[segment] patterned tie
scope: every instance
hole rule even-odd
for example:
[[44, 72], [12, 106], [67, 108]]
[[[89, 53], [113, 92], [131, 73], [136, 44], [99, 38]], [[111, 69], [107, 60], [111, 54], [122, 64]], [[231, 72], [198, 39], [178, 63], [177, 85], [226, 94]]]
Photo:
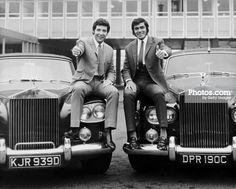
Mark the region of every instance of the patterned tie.
[[138, 68], [141, 69], [143, 68], [143, 51], [144, 41], [141, 41], [141, 44], [139, 52], [138, 61]]
[[104, 63], [102, 61], [103, 51], [100, 43], [98, 46], [98, 73], [101, 77], [104, 73]]

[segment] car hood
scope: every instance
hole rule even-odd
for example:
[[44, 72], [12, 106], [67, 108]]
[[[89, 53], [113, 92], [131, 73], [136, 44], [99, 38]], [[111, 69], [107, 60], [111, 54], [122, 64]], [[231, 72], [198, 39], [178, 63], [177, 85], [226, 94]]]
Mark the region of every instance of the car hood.
[[14, 98], [12, 99], [19, 98], [59, 98], [63, 96], [69, 92], [70, 87], [69, 83], [55, 82], [3, 82], [5, 83], [0, 83], [0, 97], [3, 98]]

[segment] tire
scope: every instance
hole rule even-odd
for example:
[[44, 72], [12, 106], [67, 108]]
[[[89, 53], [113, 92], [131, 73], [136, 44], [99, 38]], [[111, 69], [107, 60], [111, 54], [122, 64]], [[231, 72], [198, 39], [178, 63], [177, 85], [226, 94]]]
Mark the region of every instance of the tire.
[[129, 161], [133, 169], [137, 171], [138, 172], [145, 172], [159, 170], [161, 166], [164, 162], [166, 162], [163, 158], [155, 156], [147, 155], [128, 155]]
[[112, 153], [108, 154], [105, 154], [101, 155], [98, 157], [87, 160], [82, 160], [81, 162], [82, 166], [86, 172], [93, 174], [104, 174], [108, 169], [110, 165], [112, 157]]

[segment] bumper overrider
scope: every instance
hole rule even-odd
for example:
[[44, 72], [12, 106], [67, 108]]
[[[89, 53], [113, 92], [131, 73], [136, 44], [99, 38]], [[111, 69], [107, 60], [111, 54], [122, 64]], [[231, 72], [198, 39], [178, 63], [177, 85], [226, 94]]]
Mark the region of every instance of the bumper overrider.
[[236, 136], [232, 138], [232, 145], [228, 145], [227, 147], [221, 148], [191, 148], [181, 147], [180, 145], [176, 144], [176, 140], [173, 136], [169, 138], [169, 144], [167, 148], [167, 150], [159, 150], [155, 144], [141, 144], [139, 149], [130, 149], [128, 144], [123, 145], [123, 150], [129, 155], [145, 155], [162, 156], [166, 156], [171, 161], [177, 161], [184, 164], [227, 164], [231, 162], [236, 162]]
[[61, 167], [65, 165], [72, 160], [73, 157], [84, 159], [95, 157], [103, 154], [107, 154], [112, 153], [114, 149], [104, 147], [103, 143], [97, 143], [81, 144], [71, 145], [71, 140], [68, 138], [64, 138], [64, 144], [56, 148], [49, 149], [29, 150], [14, 150], [6, 146], [5, 139], [1, 138], [0, 141], [0, 167], [5, 165], [9, 168], [25, 168], [48, 167]]

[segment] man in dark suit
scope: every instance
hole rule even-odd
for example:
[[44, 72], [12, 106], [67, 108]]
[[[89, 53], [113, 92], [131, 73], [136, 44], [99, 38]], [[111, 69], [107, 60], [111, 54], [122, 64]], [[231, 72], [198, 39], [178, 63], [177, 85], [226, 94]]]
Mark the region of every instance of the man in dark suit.
[[125, 83], [124, 96], [124, 110], [127, 128], [128, 140], [131, 149], [139, 148], [136, 131], [135, 124], [135, 110], [137, 98], [138, 94], [141, 92], [148, 97], [152, 99], [156, 107], [157, 115], [160, 125], [160, 135], [157, 146], [161, 150], [166, 149], [167, 141], [167, 125], [168, 127], [167, 119], [166, 104], [165, 100], [172, 98], [170, 93], [159, 61], [171, 55], [171, 49], [165, 45], [163, 39], [158, 39], [154, 37], [148, 36], [149, 28], [148, 22], [142, 18], [138, 18], [133, 20], [132, 27], [133, 35], [138, 38], [128, 44], [125, 50], [125, 56], [124, 65], [122, 71], [122, 75]]
[[113, 49], [108, 45], [104, 41], [109, 33], [110, 27], [109, 23], [104, 19], [101, 18], [94, 22], [93, 27], [92, 38], [81, 39], [77, 40], [75, 45], [72, 50], [73, 55], [78, 57], [77, 69], [73, 77], [72, 87], [73, 87], [72, 95], [71, 100], [71, 131], [66, 134], [70, 137], [78, 137], [78, 129], [80, 125], [80, 121], [85, 97], [90, 94], [94, 94], [106, 99], [105, 122], [105, 129], [106, 145], [111, 148], [115, 149], [115, 145], [112, 140], [111, 130], [116, 128], [117, 121], [117, 117], [119, 94], [117, 89], [112, 85], [115, 81], [115, 72], [113, 62]]

